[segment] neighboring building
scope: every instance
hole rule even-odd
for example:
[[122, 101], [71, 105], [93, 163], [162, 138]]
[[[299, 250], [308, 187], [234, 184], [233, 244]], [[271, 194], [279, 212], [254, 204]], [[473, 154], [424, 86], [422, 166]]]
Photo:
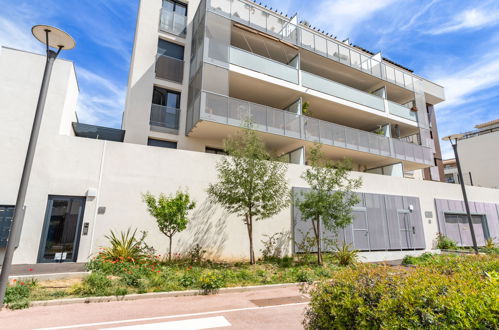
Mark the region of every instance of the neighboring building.
[[450, 183], [460, 183], [459, 178], [457, 167], [455, 159], [448, 159], [443, 161], [444, 168], [445, 182]]
[[149, 0], [140, 2], [130, 74], [127, 99], [122, 128], [126, 131], [125, 142], [154, 145], [202, 152], [222, 149], [224, 138], [238, 130], [245, 119], [251, 119], [270, 150], [279, 155], [289, 154], [290, 162], [306, 164], [306, 150], [315, 142], [323, 143], [325, 153], [332, 159], [351, 158], [355, 171], [397, 176], [415, 177], [443, 181], [443, 169], [433, 106], [445, 100], [443, 87], [414, 74], [411, 70], [383, 57], [314, 29], [298, 20], [298, 16], [288, 17], [250, 1], [240, 0], [220, 0], [180, 2], [171, 0]]
[[499, 188], [499, 119], [498, 119], [474, 126], [476, 130], [464, 133], [464, 136], [457, 142], [459, 156], [465, 184], [482, 187]]
[[[357, 167], [349, 174], [364, 181], [358, 192], [361, 201], [354, 209], [354, 222], [339, 233], [339, 238], [361, 251], [362, 258], [373, 261], [394, 259], [431, 250], [438, 231], [454, 238], [462, 245], [470, 245], [469, 231], [462, 223], [463, 214], [462, 193], [458, 185], [402, 178], [404, 172], [413, 171], [415, 177], [428, 170], [433, 179], [437, 140], [432, 140], [427, 115], [430, 105], [443, 101], [443, 89], [382, 58], [338, 41], [251, 3], [216, 1], [185, 4], [149, 0], [141, 2], [123, 127], [126, 131], [79, 123], [75, 111], [79, 91], [73, 63], [62, 59], [55, 60], [27, 194], [23, 229], [14, 258], [14, 264], [85, 262], [107, 243], [108, 232], [138, 228], [149, 233], [146, 241], [162, 254], [166, 249], [166, 237], [159, 232], [155, 221], [148, 213], [141, 197], [144, 192], [174, 194], [179, 188], [186, 189], [199, 206], [191, 213], [187, 230], [176, 235], [173, 250], [184, 252], [199, 243], [211, 258], [238, 259], [246, 257], [248, 249], [247, 233], [241, 219], [210, 203], [206, 191], [209, 184], [217, 180], [216, 164], [222, 156], [222, 139], [238, 129], [249, 114], [269, 149], [290, 158], [287, 181], [296, 193], [307, 188], [301, 176], [306, 169], [306, 148], [317, 140], [325, 144], [324, 150], [332, 159], [351, 158]], [[0, 262], [4, 253], [45, 63], [45, 56], [0, 47], [0, 174]], [[486, 238], [499, 238], [499, 189], [469, 187], [468, 192], [479, 244], [484, 244]], [[258, 237], [287, 232], [292, 238], [284, 248], [285, 253], [297, 252], [302, 233], [310, 229], [291, 205], [273, 218], [254, 224], [255, 251], [259, 256], [263, 245]], [[324, 237], [335, 237], [326, 230]]]

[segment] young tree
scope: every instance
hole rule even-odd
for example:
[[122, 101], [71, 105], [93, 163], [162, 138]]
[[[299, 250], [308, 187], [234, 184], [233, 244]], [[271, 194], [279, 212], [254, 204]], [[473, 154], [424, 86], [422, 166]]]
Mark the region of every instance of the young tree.
[[149, 193], [143, 194], [143, 199], [150, 214], [155, 217], [159, 228], [162, 233], [169, 238], [169, 262], [172, 258], [172, 237], [178, 232], [185, 230], [188, 223], [188, 212], [195, 207], [195, 202], [190, 200], [190, 198], [188, 194], [178, 190], [174, 196], [165, 196], [164, 194], [160, 194], [157, 198]]
[[306, 170], [302, 177], [307, 182], [310, 187], [309, 191], [302, 194], [301, 198], [295, 198], [295, 203], [301, 212], [303, 221], [311, 221], [315, 237], [317, 248], [317, 261], [320, 266], [322, 262], [321, 239], [321, 218], [325, 228], [336, 233], [338, 228], [343, 228], [353, 221], [352, 207], [359, 202], [359, 198], [353, 191], [362, 185], [361, 179], [353, 179], [348, 177], [348, 174], [351, 169], [351, 164], [349, 161], [335, 162], [325, 160], [321, 151], [321, 145], [317, 144], [311, 149], [309, 159], [311, 167]]
[[217, 165], [218, 175], [218, 182], [209, 186], [208, 193], [213, 202], [218, 203], [230, 213], [234, 213], [242, 217], [247, 229], [250, 248], [250, 263], [254, 265], [255, 261], [253, 242], [253, 225], [255, 221], [267, 219], [279, 213], [284, 207], [288, 206], [290, 201], [288, 184], [285, 176], [287, 169], [287, 164], [273, 160], [265, 149], [263, 142], [249, 124], [244, 128], [243, 132], [230, 137], [224, 140], [227, 157], [222, 158]]

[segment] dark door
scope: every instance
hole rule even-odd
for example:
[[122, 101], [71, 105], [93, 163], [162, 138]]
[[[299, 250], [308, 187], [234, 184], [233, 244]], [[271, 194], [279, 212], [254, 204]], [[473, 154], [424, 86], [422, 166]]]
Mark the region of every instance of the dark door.
[[78, 247], [85, 201], [85, 197], [49, 196], [40, 247], [38, 262], [42, 263], [59, 262], [75, 262], [77, 258]]
[[7, 245], [7, 243], [10, 231], [11, 224], [14, 212], [14, 206], [0, 206], [0, 248], [5, 248]]

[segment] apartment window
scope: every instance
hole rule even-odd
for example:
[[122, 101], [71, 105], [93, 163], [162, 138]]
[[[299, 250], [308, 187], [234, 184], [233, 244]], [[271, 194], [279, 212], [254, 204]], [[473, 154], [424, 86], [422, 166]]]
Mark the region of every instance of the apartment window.
[[158, 42], [158, 55], [163, 55], [174, 58], [180, 60], [184, 60], [184, 46], [179, 45], [165, 40], [159, 39]]
[[160, 87], [154, 86], [152, 103], [158, 105], [164, 106], [172, 108], [179, 108], [180, 106], [180, 93], [162, 88]]
[[163, 8], [169, 11], [174, 12], [177, 14], [185, 16], [187, 15], [187, 5], [184, 4], [176, 1], [167, 0], [163, 0]]
[[206, 153], [222, 155], [227, 155], [227, 154], [223, 149], [207, 147], [206, 146], [205, 151]]
[[177, 147], [177, 142], [161, 140], [149, 138], [148, 141], [148, 146], [160, 147], [165, 148], [176, 149]]

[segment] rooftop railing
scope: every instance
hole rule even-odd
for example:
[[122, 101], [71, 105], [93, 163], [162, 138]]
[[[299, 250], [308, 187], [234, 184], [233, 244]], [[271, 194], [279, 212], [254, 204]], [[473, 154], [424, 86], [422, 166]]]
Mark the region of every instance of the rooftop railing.
[[172, 129], [179, 129], [179, 119], [180, 109], [160, 105], [152, 104], [150, 118], [150, 125], [160, 127]]
[[482, 130], [471, 131], [464, 133], [463, 137], [459, 139], [466, 139], [482, 135], [484, 135], [495, 132], [499, 132], [499, 127], [494, 127], [494, 128]]
[[297, 114], [291, 112], [217, 94], [203, 91], [202, 95], [204, 107], [200, 112], [200, 119], [236, 126], [240, 126], [248, 119], [252, 120], [253, 128], [260, 131], [309, 141], [318, 142], [328, 145], [395, 158], [428, 165], [432, 164], [432, 152], [429, 148], [376, 134]]
[[162, 7], [160, 17], [160, 30], [185, 38], [186, 34], [187, 22], [187, 18], [185, 15], [181, 15], [173, 11], [163, 8]]
[[244, 0], [210, 0], [207, 9], [233, 20], [244, 24], [316, 53], [381, 79], [413, 91], [414, 89], [414, 80], [413, 75], [387, 63], [376, 59], [369, 54], [358, 51], [347, 45], [333, 38], [315, 31], [293, 23], [289, 20], [265, 10]]

